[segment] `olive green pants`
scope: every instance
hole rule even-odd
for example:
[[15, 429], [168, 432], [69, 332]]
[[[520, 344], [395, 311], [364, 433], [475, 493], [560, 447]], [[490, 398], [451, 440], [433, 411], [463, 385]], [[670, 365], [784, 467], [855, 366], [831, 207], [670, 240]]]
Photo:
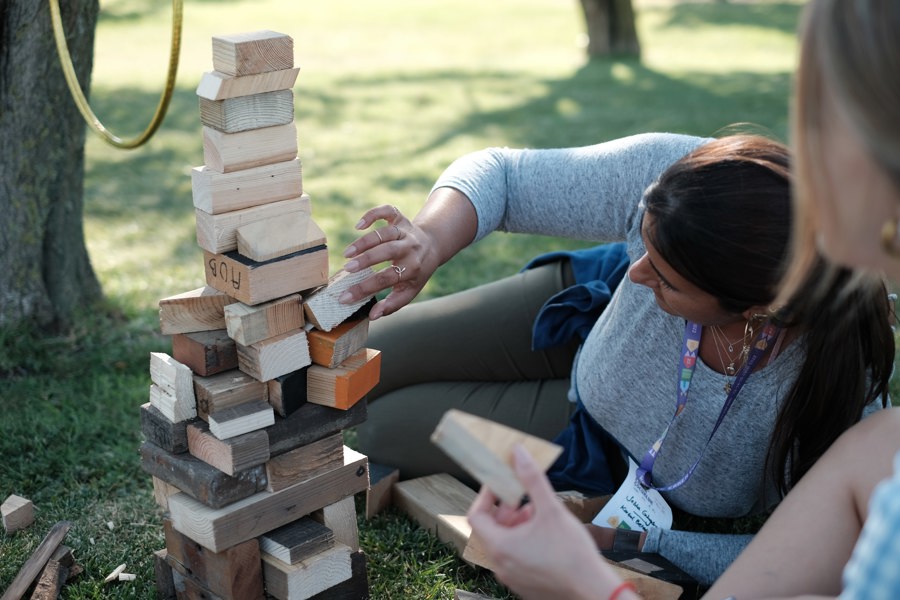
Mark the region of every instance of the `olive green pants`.
[[531, 350], [532, 325], [540, 308], [549, 297], [573, 283], [568, 261], [549, 264], [491, 283], [440, 298], [410, 304], [394, 314], [372, 322], [367, 346], [383, 351], [380, 382], [368, 396], [368, 419], [357, 428], [359, 448], [374, 463], [397, 467], [404, 479], [445, 472], [473, 485], [472, 479], [428, 439], [442, 416], [450, 407], [476, 414], [547, 439], [552, 439], [566, 426], [574, 405], [568, 401], [569, 377], [577, 346], [577, 342], [537, 352]]

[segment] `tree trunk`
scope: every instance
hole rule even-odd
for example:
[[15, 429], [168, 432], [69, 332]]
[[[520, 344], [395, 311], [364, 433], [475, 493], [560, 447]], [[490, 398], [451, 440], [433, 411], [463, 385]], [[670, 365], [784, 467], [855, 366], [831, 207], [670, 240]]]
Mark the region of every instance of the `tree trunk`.
[[[85, 125], [68, 91], [55, 47], [47, 0], [3, 0], [0, 4], [0, 176], [0, 271], [4, 274], [0, 290], [0, 328], [26, 324], [63, 329], [69, 325], [77, 307], [90, 305], [103, 295], [91, 265], [84, 240], [83, 219], [83, 197]], [[65, 0], [60, 2], [64, 26], [78, 79], [86, 89], [91, 77], [95, 28], [99, 9], [98, 0]]]
[[631, 0], [580, 0], [586, 24], [588, 39], [588, 45], [587, 50], [589, 57], [627, 56], [640, 57], [640, 45], [635, 24], [635, 16]]

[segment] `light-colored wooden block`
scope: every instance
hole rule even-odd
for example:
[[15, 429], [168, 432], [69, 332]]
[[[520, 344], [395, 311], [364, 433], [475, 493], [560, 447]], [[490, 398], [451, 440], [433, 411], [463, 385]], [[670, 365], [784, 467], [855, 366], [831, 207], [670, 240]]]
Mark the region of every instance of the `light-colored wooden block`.
[[229, 305], [225, 310], [226, 327], [228, 335], [239, 344], [246, 346], [295, 330], [302, 328], [305, 322], [301, 303], [302, 297], [298, 294], [292, 294], [273, 301], [252, 306], [239, 302]]
[[341, 432], [337, 432], [312, 443], [304, 445], [269, 459], [266, 463], [267, 481], [267, 491], [277, 492], [343, 465], [343, 436]]
[[313, 363], [330, 368], [334, 368], [352, 355], [365, 347], [368, 339], [369, 320], [367, 317], [357, 320], [347, 320], [327, 332], [316, 329], [310, 329], [307, 333], [310, 356]]
[[333, 547], [296, 564], [292, 565], [283, 562], [267, 554], [262, 554], [264, 577], [268, 593], [279, 600], [305, 600], [351, 578], [351, 550], [338, 542]]
[[269, 30], [256, 31], [213, 36], [212, 41], [213, 66], [215, 70], [228, 75], [241, 76], [293, 68], [294, 64], [293, 53], [293, 39], [285, 34]]
[[202, 125], [227, 133], [236, 133], [256, 129], [288, 124], [294, 121], [293, 92], [288, 89], [215, 101], [199, 97], [199, 114]]
[[335, 541], [350, 547], [354, 552], [359, 550], [359, 539], [355, 501], [354, 496], [349, 496], [312, 513], [312, 517], [333, 531]]
[[299, 73], [300, 67], [241, 76], [234, 76], [216, 71], [207, 72], [203, 73], [196, 91], [198, 96], [211, 100], [218, 100], [293, 88]]
[[245, 304], [254, 305], [298, 292], [302, 292], [321, 285], [328, 280], [328, 254], [326, 246], [319, 246], [266, 262], [255, 262], [235, 252], [216, 254], [204, 250], [205, 274], [207, 284], [224, 292]]
[[305, 330], [298, 329], [246, 346], [237, 344], [239, 369], [260, 381], [268, 381], [280, 376], [293, 372], [311, 364], [309, 356], [307, 339]]
[[166, 353], [150, 352], [150, 374], [152, 382], [150, 397], [151, 404], [157, 408], [171, 420], [177, 422], [197, 416], [193, 380], [193, 374], [190, 368], [176, 360]]
[[165, 298], [159, 301], [159, 311], [161, 332], [166, 335], [214, 330], [224, 328], [224, 306], [236, 301], [224, 293], [210, 286], [206, 286]]
[[28, 499], [11, 493], [0, 506], [0, 512], [5, 532], [10, 533], [24, 529], [31, 525], [34, 521], [34, 508], [33, 503]]
[[274, 412], [272, 408], [267, 402], [259, 401], [252, 401], [220, 410], [210, 414], [208, 421], [211, 433], [221, 440], [225, 440], [263, 428], [274, 424]]
[[207, 168], [222, 173], [237, 171], [292, 160], [298, 156], [298, 140], [296, 124], [292, 122], [287, 124], [259, 129], [253, 129], [235, 133], [225, 133], [209, 127], [202, 127], [203, 137], [204, 163]]
[[161, 507], [164, 511], [168, 511], [168, 498], [174, 494], [180, 492], [180, 489], [154, 476], [151, 476], [153, 486], [154, 498], [157, 505]]
[[193, 202], [195, 208], [212, 215], [245, 209], [282, 200], [299, 199], [303, 193], [301, 164], [299, 158], [283, 162], [227, 173], [220, 173], [204, 166], [196, 167], [191, 171]]
[[155, 408], [168, 420], [174, 424], [180, 423], [196, 417], [196, 404], [192, 405], [179, 399], [156, 384], [151, 384], [149, 390], [149, 403]]
[[170, 516], [176, 529], [204, 547], [217, 552], [280, 527], [331, 503], [364, 490], [368, 487], [367, 457], [345, 447], [343, 466], [275, 493], [261, 492], [220, 509], [211, 509], [184, 494], [177, 494], [169, 499]]
[[327, 527], [311, 517], [304, 517], [259, 537], [260, 550], [287, 564], [295, 564], [334, 546], [335, 541], [333, 532]]
[[260, 382], [238, 369], [234, 369], [208, 377], [194, 376], [194, 385], [197, 402], [197, 411], [200, 418], [208, 420], [209, 415], [224, 409], [253, 401], [268, 401], [268, 389], [265, 383]]
[[380, 376], [381, 354], [379, 350], [364, 348], [336, 367], [331, 369], [317, 365], [311, 365], [307, 372], [307, 401], [314, 403], [341, 409], [348, 409], [365, 396], [378, 383]]
[[524, 489], [512, 469], [512, 449], [515, 444], [522, 444], [533, 457], [541, 469], [546, 469], [553, 463], [562, 451], [561, 447], [553, 443], [495, 422], [452, 408], [445, 413], [432, 435], [431, 440], [483, 485], [487, 485], [503, 502], [517, 507], [524, 493]]
[[296, 212], [282, 216], [272, 217], [240, 226], [236, 231], [236, 246], [240, 254], [256, 261], [266, 261], [309, 248], [325, 244], [327, 240], [326, 234], [316, 223], [309, 213]]
[[471, 534], [471, 527], [468, 523], [466, 514], [476, 496], [475, 492], [453, 477], [447, 474], [438, 474], [402, 481], [394, 485], [393, 493], [394, 503], [422, 527], [431, 532], [442, 541], [452, 545], [461, 557]]
[[266, 463], [269, 459], [269, 445], [268, 436], [264, 430], [256, 430], [240, 435], [221, 440], [212, 434], [207, 423], [201, 420], [188, 426], [187, 431], [189, 450], [191, 454], [223, 472], [233, 476], [239, 472], [254, 466]]
[[237, 354], [235, 341], [228, 336], [226, 329], [176, 334], [172, 335], [172, 357], [189, 368], [195, 375], [208, 376], [221, 372], [237, 368]]
[[307, 320], [320, 330], [327, 332], [346, 319], [370, 300], [372, 296], [367, 296], [352, 304], [342, 304], [337, 300], [349, 287], [371, 276], [373, 272], [371, 268], [366, 268], [355, 273], [350, 273], [342, 270], [330, 277], [325, 287], [318, 289], [307, 295], [304, 301], [304, 309]]
[[[195, 208], [196, 234], [198, 246], [216, 254], [239, 249], [238, 232], [244, 228], [262, 222], [271, 227], [272, 223], [285, 219], [284, 227], [292, 219], [308, 219], [310, 208], [309, 195], [301, 195], [300, 197], [277, 201], [248, 208], [216, 214], [211, 214]], [[250, 256], [254, 260], [260, 260]]]
[[366, 499], [365, 503], [367, 520], [372, 518], [380, 512], [392, 504], [392, 491], [393, 485], [399, 481], [399, 470], [396, 468], [378, 464], [370, 463], [370, 486], [366, 492]]

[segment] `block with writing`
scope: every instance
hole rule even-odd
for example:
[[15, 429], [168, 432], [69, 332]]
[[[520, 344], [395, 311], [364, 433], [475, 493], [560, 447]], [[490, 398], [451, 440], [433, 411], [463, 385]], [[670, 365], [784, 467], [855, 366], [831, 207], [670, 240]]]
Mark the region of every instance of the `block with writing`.
[[334, 536], [332, 531], [324, 525], [310, 517], [303, 517], [299, 519], [263, 535], [259, 538], [260, 550], [287, 564], [295, 564], [334, 546]]
[[211, 376], [205, 377], [194, 375], [194, 384], [198, 416], [204, 420], [208, 420], [209, 415], [223, 409], [254, 401], [268, 401], [268, 389], [265, 383], [259, 381], [237, 369], [233, 369]]
[[337, 300], [348, 288], [371, 276], [373, 272], [371, 268], [366, 268], [354, 273], [350, 273], [342, 270], [330, 277], [326, 285], [308, 294], [304, 302], [304, 309], [307, 320], [320, 330], [329, 331], [349, 317], [370, 300], [371, 296], [367, 296], [351, 304], [342, 304]]
[[298, 149], [297, 129], [294, 122], [286, 124], [234, 133], [225, 133], [209, 127], [203, 127], [203, 146], [205, 167], [218, 172], [225, 173], [288, 161], [297, 157]]
[[[232, 211], [215, 214], [211, 214], [199, 209], [195, 209], [197, 243], [202, 249], [215, 253], [222, 253], [239, 249], [238, 232], [244, 228], [263, 223], [267, 227], [284, 220], [282, 227], [286, 227], [292, 218], [302, 219], [307, 218], [310, 211], [309, 195], [302, 194], [301, 196]], [[241, 251], [241, 254], [257, 261], [267, 260], [278, 257], [256, 258]], [[319, 244], [310, 244], [293, 251], [311, 247]], [[292, 252], [284, 252], [282, 256]], [[280, 227], [274, 231], [280, 231]], [[324, 239], [318, 243], [324, 243]]]
[[231, 437], [225, 440], [221, 440], [212, 434], [207, 423], [201, 420], [188, 426], [187, 431], [189, 450], [192, 455], [228, 474], [233, 475], [254, 466], [266, 463], [269, 459], [269, 448], [268, 437], [264, 430], [257, 429], [244, 434]]
[[299, 197], [303, 194], [301, 162], [296, 158], [285, 162], [265, 165], [228, 173], [220, 173], [204, 166], [193, 168], [191, 174], [193, 203], [196, 208], [206, 213], [214, 215]]
[[293, 94], [291, 90], [281, 90], [215, 101], [199, 97], [200, 113], [200, 120], [203, 125], [227, 133], [233, 133], [291, 123], [294, 117]]
[[245, 346], [238, 344], [237, 348], [239, 366], [242, 371], [261, 381], [267, 381], [297, 370], [311, 364], [309, 356], [306, 333], [302, 328], [292, 331]]
[[215, 70], [228, 75], [239, 76], [294, 68], [293, 51], [293, 39], [285, 34], [269, 30], [261, 30], [225, 35], [217, 35], [212, 38], [213, 65]]
[[311, 365], [307, 372], [307, 401], [346, 410], [359, 401], [378, 383], [380, 376], [381, 354], [379, 350], [364, 348], [353, 355], [336, 367], [331, 369], [317, 365]]
[[159, 301], [159, 311], [161, 332], [166, 335], [213, 330], [224, 328], [224, 306], [236, 300], [211, 286], [205, 286], [190, 291], [168, 297]]
[[246, 346], [304, 327], [304, 320], [300, 294], [292, 294], [272, 301], [252, 306], [240, 302], [229, 305], [225, 311], [226, 327], [228, 335], [239, 344]]
[[278, 217], [273, 217], [240, 226], [236, 233], [238, 253], [256, 261], [266, 261], [309, 248], [324, 244], [327, 240], [325, 233], [312, 218], [311, 214], [298, 212]]
[[266, 463], [266, 470], [268, 483], [267, 491], [276, 492], [341, 466], [344, 460], [343, 451], [343, 433], [337, 432], [309, 444], [304, 445], [269, 459]]
[[206, 72], [202, 75], [196, 91], [197, 96], [211, 100], [217, 100], [287, 89], [291, 89], [295, 84], [300, 68], [292, 68], [240, 76], [234, 76], [216, 71]]
[[226, 329], [176, 334], [172, 336], [172, 357], [188, 367], [195, 375], [206, 376], [237, 368], [237, 352], [235, 342], [228, 335]]

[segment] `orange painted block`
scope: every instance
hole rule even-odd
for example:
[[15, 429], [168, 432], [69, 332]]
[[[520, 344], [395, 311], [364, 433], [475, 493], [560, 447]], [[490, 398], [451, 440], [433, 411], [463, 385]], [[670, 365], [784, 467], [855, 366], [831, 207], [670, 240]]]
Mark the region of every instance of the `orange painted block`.
[[336, 367], [365, 346], [368, 339], [369, 318], [353, 321], [348, 320], [327, 332], [313, 328], [307, 332], [310, 356], [313, 363], [330, 368]]
[[368, 393], [378, 382], [380, 378], [381, 354], [379, 350], [364, 348], [333, 369], [313, 364], [307, 370], [307, 401], [345, 410], [351, 407]]

